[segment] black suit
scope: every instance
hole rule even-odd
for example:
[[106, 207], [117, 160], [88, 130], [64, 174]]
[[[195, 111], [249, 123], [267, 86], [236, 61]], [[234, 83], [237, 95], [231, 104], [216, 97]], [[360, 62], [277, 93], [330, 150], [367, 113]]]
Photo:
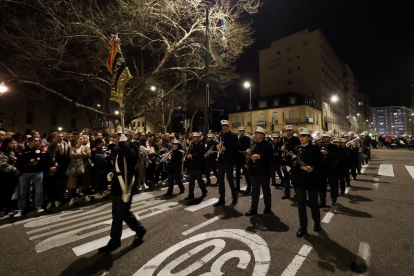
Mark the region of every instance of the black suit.
[[180, 188], [180, 192], [183, 192], [185, 189], [181, 178], [182, 164], [183, 155], [184, 155], [182, 151], [178, 149], [174, 149], [176, 150], [172, 150], [171, 158], [168, 167], [167, 172], [168, 170], [168, 189], [167, 194], [173, 194], [174, 180]]
[[[318, 192], [320, 184], [320, 176], [322, 163], [323, 161], [319, 146], [309, 144], [304, 147], [300, 145], [295, 147], [293, 151], [307, 166], [311, 166], [315, 169], [309, 173], [301, 169], [301, 167], [297, 162], [295, 166], [292, 161], [292, 182], [296, 189], [297, 193], [298, 206], [300, 225], [300, 229], [306, 229], [308, 224], [306, 211], [307, 205], [307, 197], [309, 198], [310, 208], [311, 206], [312, 217], [315, 223], [320, 223], [320, 212], [318, 204]], [[296, 159], [291, 160], [295, 161]]]
[[187, 159], [188, 166], [189, 180], [189, 197], [194, 197], [195, 181], [196, 179], [203, 195], [208, 193], [206, 189], [205, 184], [202, 178], [202, 173], [204, 170], [204, 160], [205, 148], [203, 143], [199, 142], [197, 143], [192, 143], [191, 149], [190, 149], [188, 154], [191, 155], [191, 159]]
[[283, 180], [283, 176], [281, 167], [282, 163], [282, 159], [281, 156], [282, 152], [280, 149], [282, 145], [280, 141], [276, 143], [275, 142], [271, 142], [272, 146], [272, 154], [273, 154], [271, 163], [270, 168], [270, 174], [272, 182], [272, 185], [276, 185], [275, 173], [277, 173], [280, 179], [282, 185], [284, 183]]
[[[284, 177], [283, 179], [284, 181], [285, 190], [284, 192], [286, 196], [290, 197], [290, 173], [286, 168], [286, 166], [290, 166], [290, 156], [286, 156], [286, 161], [283, 161], [282, 165], [284, 166], [282, 168]], [[290, 138], [286, 137], [282, 137], [281, 142], [282, 146], [285, 145], [285, 150], [288, 151], [293, 151], [293, 150], [295, 146], [300, 145], [300, 141], [298, 137], [292, 136]]]
[[246, 191], [250, 191], [251, 189], [251, 185], [249, 177], [249, 173], [246, 167], [244, 166], [246, 162], [246, 150], [251, 146], [250, 142], [250, 138], [244, 135], [240, 137], [239, 136], [238, 147], [238, 154], [236, 158], [236, 189], [239, 193], [240, 189], [241, 169], [243, 170], [243, 174], [245, 178], [247, 185]]
[[237, 201], [238, 196], [235, 185], [233, 179], [233, 168], [236, 160], [236, 156], [238, 152], [238, 140], [237, 135], [231, 132], [232, 131], [228, 131], [222, 134], [220, 138], [223, 143], [223, 145], [226, 149], [220, 156], [218, 164], [217, 163], [218, 171], [219, 191], [220, 197], [219, 202], [225, 202], [225, 174], [232, 193], [233, 201]]
[[[218, 174], [215, 161], [217, 156], [217, 153], [210, 153], [205, 159], [205, 173], [207, 182], [206, 185], [210, 185], [211, 183], [210, 176], [210, 172], [213, 171], [214, 176], [215, 174], [216, 179], [218, 179]], [[216, 147], [218, 143], [216, 141], [212, 140], [211, 141], [205, 144], [205, 150], [208, 151], [211, 147], [213, 152], [217, 151], [217, 149]]]
[[320, 198], [321, 203], [326, 204], [326, 193], [328, 181], [329, 183], [330, 189], [332, 202], [336, 202], [338, 194], [338, 184], [337, 167], [339, 152], [339, 147], [332, 143], [328, 144], [321, 143], [319, 146], [320, 149], [324, 149], [329, 153], [323, 157], [324, 165], [321, 174], [321, 188], [319, 192]]
[[[137, 154], [136, 148], [131, 147], [127, 142], [119, 142], [119, 146], [112, 148], [111, 157], [114, 163], [113, 170], [114, 175], [111, 188], [112, 202], [112, 214], [113, 218], [110, 236], [111, 239], [108, 244], [119, 244], [122, 236], [122, 225], [124, 221], [134, 232], [143, 233], [145, 229], [130, 210], [132, 199], [131, 195], [128, 202], [124, 202], [122, 198], [122, 189], [118, 178], [118, 174], [115, 170], [115, 164], [117, 156], [118, 158], [118, 164], [120, 172], [119, 174], [124, 180], [125, 184], [129, 185], [135, 173]], [[124, 179], [124, 174], [125, 170], [124, 165], [124, 158], [125, 156], [127, 167], [127, 179]], [[134, 188], [136, 188], [136, 184], [132, 184]]]
[[250, 160], [248, 165], [250, 178], [252, 185], [252, 197], [251, 210], [256, 211], [258, 207], [260, 195], [260, 187], [263, 191], [264, 203], [266, 209], [271, 209], [271, 202], [270, 179], [270, 165], [272, 158], [272, 146], [270, 142], [263, 140], [261, 142], [255, 143], [251, 155], [255, 155], [256, 154], [260, 156], [260, 158], [254, 162]]

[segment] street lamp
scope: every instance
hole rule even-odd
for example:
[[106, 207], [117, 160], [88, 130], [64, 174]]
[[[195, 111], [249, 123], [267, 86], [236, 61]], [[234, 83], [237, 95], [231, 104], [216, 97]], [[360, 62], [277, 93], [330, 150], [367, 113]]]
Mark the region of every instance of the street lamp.
[[360, 113], [357, 113], [357, 116], [360, 116]]
[[331, 98], [331, 101], [334, 103], [338, 102], [339, 99], [337, 95], [333, 95]]
[[150, 85], [150, 90], [154, 92], [157, 90], [156, 86], [152, 85], [151, 87]]
[[63, 128], [62, 127], [58, 127], [59, 132], [61, 132]]
[[115, 112], [115, 115], [119, 115], [119, 111], [117, 109]]
[[8, 88], [4, 83], [3, 81], [0, 85], [0, 96], [4, 93], [8, 91]]
[[100, 107], [102, 105], [98, 104], [97, 103], [97, 107]]
[[245, 81], [243, 85], [244, 87], [245, 88], [250, 90], [250, 104], [249, 106], [251, 122], [250, 121], [251, 125], [251, 131], [253, 134], [252, 119], [252, 109], [251, 94], [252, 96], [251, 83], [249, 81]]

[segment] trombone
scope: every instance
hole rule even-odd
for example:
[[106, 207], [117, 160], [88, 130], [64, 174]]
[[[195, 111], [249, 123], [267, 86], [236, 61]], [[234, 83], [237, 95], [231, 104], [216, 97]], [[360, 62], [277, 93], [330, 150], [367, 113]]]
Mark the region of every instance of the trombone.
[[[293, 163], [295, 161], [297, 161], [302, 168], [303, 166], [307, 167], [307, 171], [305, 172], [310, 173], [314, 170], [314, 167], [313, 166], [309, 166], [303, 162], [304, 161], [300, 159], [299, 156], [295, 155], [297, 156], [293, 159], [292, 158]], [[290, 151], [286, 151], [286, 155], [287, 154], [293, 157], [294, 153]]]

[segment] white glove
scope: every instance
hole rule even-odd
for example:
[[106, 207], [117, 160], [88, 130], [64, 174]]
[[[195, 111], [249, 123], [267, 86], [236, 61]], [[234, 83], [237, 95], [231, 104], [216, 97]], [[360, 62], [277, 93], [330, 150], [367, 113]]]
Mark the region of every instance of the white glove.
[[122, 133], [119, 140], [120, 142], [127, 141], [127, 137], [123, 134]]

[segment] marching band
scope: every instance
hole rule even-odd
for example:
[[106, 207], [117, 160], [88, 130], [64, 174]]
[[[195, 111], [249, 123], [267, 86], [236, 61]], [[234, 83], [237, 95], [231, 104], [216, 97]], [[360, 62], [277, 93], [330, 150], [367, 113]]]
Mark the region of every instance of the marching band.
[[[239, 135], [231, 132], [229, 120], [221, 120], [222, 132], [218, 135], [211, 133], [204, 139], [201, 133], [194, 132], [188, 139], [174, 140], [172, 150], [161, 155], [158, 163], [166, 162], [166, 169], [168, 173], [168, 190], [165, 196], [173, 195], [174, 182], [180, 187], [180, 194], [184, 192], [183, 177], [188, 175], [189, 185], [189, 192], [186, 200], [194, 199], [195, 181], [197, 181], [202, 193], [201, 199], [207, 196], [206, 186], [219, 186], [219, 200], [212, 206], [217, 207], [225, 204], [226, 181], [230, 187], [233, 207], [238, 201], [238, 194], [242, 193], [246, 196], [251, 193], [251, 208], [246, 212], [245, 216], [257, 215], [261, 189], [265, 207], [263, 213], [268, 214], [272, 212], [271, 192], [270, 187], [281, 188], [285, 191], [282, 199], [290, 199], [292, 186], [298, 203], [299, 221], [300, 226], [296, 237], [302, 237], [307, 234], [308, 221], [306, 211], [309, 205], [314, 225], [313, 229], [317, 232], [321, 230], [320, 208], [326, 207], [327, 186], [330, 185], [330, 196], [332, 205], [336, 205], [339, 194], [344, 195], [346, 186], [350, 186], [350, 173], [354, 181], [360, 172], [362, 148], [362, 138], [366, 133], [357, 136], [352, 132], [344, 134], [340, 137], [333, 137], [332, 133], [326, 131], [319, 137], [319, 132], [315, 133], [306, 128], [299, 128], [294, 135], [293, 125], [285, 125], [283, 135], [276, 133], [269, 135], [265, 129], [258, 126], [252, 137], [246, 133], [244, 127], [239, 127]], [[247, 185], [245, 192], [240, 189], [242, 174]], [[217, 183], [212, 185], [210, 180], [212, 172], [217, 179]], [[206, 178], [206, 185], [202, 177], [203, 173]], [[277, 185], [276, 174], [280, 181]], [[232, 174], [236, 169], [235, 178]]]

